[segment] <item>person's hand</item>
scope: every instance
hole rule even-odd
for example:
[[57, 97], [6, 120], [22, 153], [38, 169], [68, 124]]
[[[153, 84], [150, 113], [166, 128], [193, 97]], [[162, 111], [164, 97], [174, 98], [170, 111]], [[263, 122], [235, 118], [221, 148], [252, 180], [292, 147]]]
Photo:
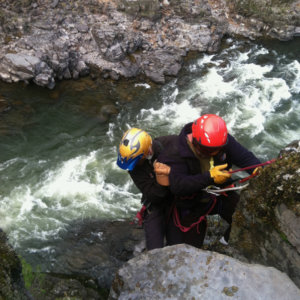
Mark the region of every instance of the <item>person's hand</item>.
[[154, 171], [156, 175], [156, 179], [157, 183], [163, 186], [168, 186], [170, 185], [169, 180], [169, 176], [171, 168], [168, 165], [155, 161], [153, 165], [154, 167]]
[[222, 184], [228, 180], [231, 176], [231, 175], [227, 170], [223, 170], [227, 167], [227, 164], [223, 164], [225, 165], [221, 165], [213, 167], [210, 171], [210, 175], [213, 179], [216, 184]]
[[253, 172], [252, 173], [253, 176], [259, 175], [261, 173], [262, 169], [261, 165], [260, 167], [255, 168]]
[[171, 168], [167, 165], [166, 164], [155, 161], [154, 164], [154, 171], [156, 174], [157, 175], [169, 175], [170, 173]]

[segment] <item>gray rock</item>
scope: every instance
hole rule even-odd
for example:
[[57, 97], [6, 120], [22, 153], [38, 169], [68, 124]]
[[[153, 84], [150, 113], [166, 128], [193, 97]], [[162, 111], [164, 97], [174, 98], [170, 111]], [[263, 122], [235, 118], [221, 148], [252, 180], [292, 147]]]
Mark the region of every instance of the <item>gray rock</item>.
[[3, 58], [0, 63], [0, 78], [9, 82], [17, 82], [21, 80], [25, 80], [26, 81], [31, 79], [34, 77], [36, 65], [40, 64], [40, 59], [36, 57], [25, 54], [19, 54], [7, 53]]
[[156, 249], [129, 260], [117, 273], [111, 288], [109, 298], [110, 300], [115, 299], [185, 299], [241, 299], [245, 300], [262, 299], [283, 300], [281, 299], [298, 300], [300, 296], [300, 291], [294, 283], [289, 279], [287, 275], [272, 267], [267, 267], [256, 264], [248, 264], [218, 253], [198, 249], [191, 246], [182, 244], [163, 248], [162, 250]]

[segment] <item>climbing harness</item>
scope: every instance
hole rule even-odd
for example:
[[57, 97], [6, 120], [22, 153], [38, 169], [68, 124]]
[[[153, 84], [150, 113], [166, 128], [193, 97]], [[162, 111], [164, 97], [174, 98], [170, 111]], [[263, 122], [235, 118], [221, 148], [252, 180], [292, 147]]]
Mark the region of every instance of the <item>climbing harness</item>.
[[174, 206], [173, 211], [173, 221], [176, 227], [177, 227], [183, 232], [187, 232], [193, 228], [193, 227], [197, 226], [197, 233], [200, 234], [199, 229], [199, 225], [203, 220], [206, 224], [206, 221], [207, 223], [206, 216], [210, 214], [210, 213], [213, 209], [214, 208], [217, 201], [216, 197], [214, 196], [212, 196], [213, 203], [205, 214], [201, 216], [200, 217], [197, 221], [193, 223], [189, 226], [183, 226], [180, 221], [180, 217], [176, 206]]
[[137, 213], [134, 219], [130, 224], [136, 224], [140, 226], [142, 226], [144, 218], [144, 215], [146, 211], [147, 207], [144, 205], [142, 205], [141, 209]]

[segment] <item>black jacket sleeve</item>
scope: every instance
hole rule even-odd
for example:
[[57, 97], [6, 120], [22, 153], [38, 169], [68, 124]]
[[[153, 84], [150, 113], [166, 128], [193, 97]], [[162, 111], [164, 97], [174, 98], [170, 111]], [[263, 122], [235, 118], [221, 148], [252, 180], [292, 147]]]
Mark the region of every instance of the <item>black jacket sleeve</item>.
[[[241, 168], [247, 167], [261, 163], [259, 159], [251, 152], [243, 146], [238, 142], [237, 142], [233, 136], [229, 135], [228, 136], [228, 142], [226, 146], [225, 145], [225, 150], [228, 156], [228, 161], [237, 166]], [[246, 171], [250, 174], [254, 171], [254, 169], [250, 169]]]
[[170, 187], [172, 193], [179, 196], [183, 196], [201, 192], [204, 188], [212, 184], [213, 184], [213, 180], [210, 176], [210, 174], [208, 171], [201, 174], [190, 175], [186, 164], [177, 162], [172, 164], [170, 176]]
[[129, 173], [132, 179], [137, 187], [141, 192], [143, 196], [142, 202], [147, 205], [150, 203], [155, 205], [160, 204], [164, 205], [167, 199], [170, 194], [168, 187], [163, 186], [159, 185], [156, 181], [155, 174], [153, 170], [152, 163], [147, 160], [145, 160], [142, 165], [138, 165], [131, 171]]

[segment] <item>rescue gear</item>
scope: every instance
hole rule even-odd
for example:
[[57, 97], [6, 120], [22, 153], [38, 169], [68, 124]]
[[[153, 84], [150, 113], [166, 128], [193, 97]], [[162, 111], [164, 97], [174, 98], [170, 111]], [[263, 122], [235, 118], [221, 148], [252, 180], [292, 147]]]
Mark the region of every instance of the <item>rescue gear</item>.
[[117, 164], [119, 167], [125, 170], [132, 171], [136, 165], [142, 158], [146, 158], [149, 156], [152, 143], [152, 139], [148, 133], [140, 129], [136, 128], [132, 128], [127, 130], [123, 136], [119, 145]]
[[214, 167], [209, 171], [210, 173], [211, 178], [213, 178], [214, 182], [217, 184], [222, 184], [228, 180], [231, 176], [231, 175], [227, 170], [223, 171], [227, 166], [229, 164], [222, 164], [224, 165], [219, 165]]
[[167, 165], [156, 161], [154, 163], [154, 171], [156, 175], [156, 180], [160, 185], [164, 186], [168, 186], [170, 185], [169, 180], [169, 176], [171, 168]]
[[[251, 166], [246, 167], [235, 170], [230, 170], [229, 173], [231, 174], [247, 170], [251, 169], [255, 169], [259, 167], [270, 164], [276, 161], [276, 159], [272, 159], [263, 163], [256, 164]], [[255, 170], [252, 173], [252, 174], [255, 173]]]
[[212, 196], [213, 203], [210, 206], [210, 207], [207, 212], [203, 215], [201, 215], [197, 221], [193, 223], [189, 226], [183, 226], [180, 221], [179, 213], [176, 206], [174, 206], [173, 211], [173, 221], [176, 227], [177, 227], [183, 232], [187, 232], [193, 228], [193, 227], [197, 226], [197, 232], [199, 235], [199, 225], [202, 221], [207, 222], [206, 217], [208, 215], [209, 215], [215, 206], [217, 202], [217, 200], [215, 196]]
[[225, 121], [220, 117], [216, 115], [212, 114], [205, 114], [196, 120], [192, 125], [192, 132], [193, 144], [197, 149], [203, 153], [210, 154], [219, 151], [221, 147], [225, 146], [227, 142], [228, 133]]
[[231, 191], [235, 191], [240, 190], [245, 188], [250, 184], [244, 184], [246, 185], [234, 186], [236, 185], [231, 185], [227, 187], [223, 188], [221, 188], [217, 186], [211, 185], [213, 186], [209, 186], [202, 190], [210, 194], [217, 196], [222, 195], [220, 194], [226, 195], [226, 192]]
[[145, 205], [142, 205], [141, 209], [137, 213], [134, 219], [131, 223], [132, 224], [136, 224], [140, 226], [144, 225], [143, 224], [144, 218], [146, 212], [146, 208], [147, 209]]

